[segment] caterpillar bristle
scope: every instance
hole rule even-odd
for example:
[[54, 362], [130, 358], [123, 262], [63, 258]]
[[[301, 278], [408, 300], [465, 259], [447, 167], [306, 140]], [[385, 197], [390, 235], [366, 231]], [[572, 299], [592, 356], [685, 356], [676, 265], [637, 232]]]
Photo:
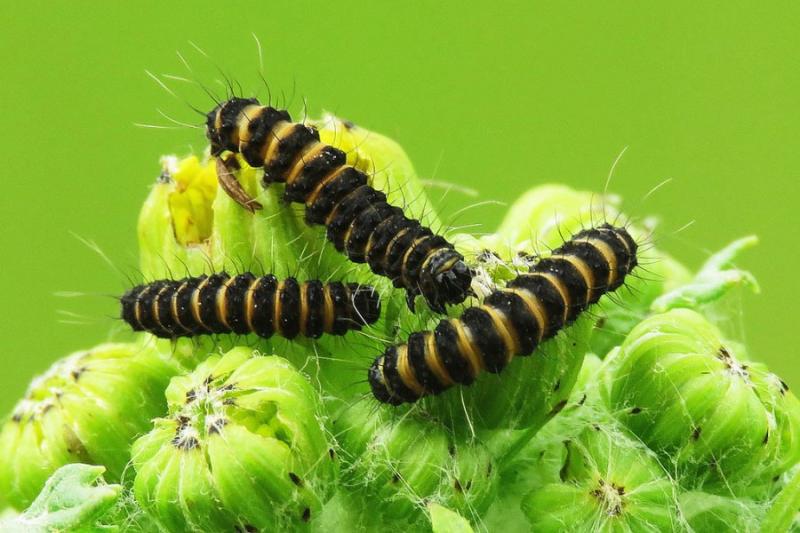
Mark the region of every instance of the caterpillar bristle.
[[506, 287], [495, 290], [488, 295], [480, 306], [467, 308], [458, 319], [443, 319], [433, 331], [416, 332], [410, 335], [406, 343], [389, 347], [370, 367], [368, 377], [373, 395], [379, 402], [395, 405], [414, 402], [425, 396], [436, 395], [454, 385], [470, 385], [481, 371], [500, 373], [514, 357], [531, 355], [539, 344], [555, 335], [605, 294], [612, 292], [623, 284], [627, 275], [637, 266], [637, 244], [625, 228], [615, 227], [606, 223], [597, 227], [582, 230], [548, 256], [537, 261], [531, 268], [508, 283]]
[[318, 339], [322, 334], [341, 335], [376, 322], [380, 315], [381, 305], [379, 294], [372, 287], [353, 283], [330, 282], [326, 284], [316, 280], [300, 282], [290, 277], [279, 281], [274, 275], [257, 277], [249, 272], [230, 277], [226, 272], [208, 276], [190, 277], [178, 280], [159, 280], [134, 287], [121, 297], [121, 318], [136, 331], [146, 331], [160, 338], [173, 338], [217, 334], [254, 334], [266, 338], [277, 335], [290, 339], [300, 336]]
[[401, 208], [387, 204], [386, 194], [369, 186], [367, 173], [347, 164], [345, 151], [320, 142], [319, 132], [313, 126], [292, 122], [288, 112], [262, 105], [254, 98], [231, 98], [215, 107], [207, 116], [206, 129], [212, 155], [218, 158], [220, 182], [231, 197], [251, 212], [261, 207], [243, 191], [233, 175], [235, 159], [223, 154], [239, 153], [251, 167], [263, 169], [263, 184], [285, 183], [284, 200], [305, 205], [305, 221], [311, 225], [324, 225], [327, 229], [327, 239], [353, 262], [368, 264], [374, 273], [390, 278], [395, 286], [407, 290], [408, 306], [413, 310], [415, 296], [422, 295], [431, 309], [443, 313], [447, 304], [459, 304], [467, 298], [473, 274], [452, 244], [416, 220], [406, 217]]

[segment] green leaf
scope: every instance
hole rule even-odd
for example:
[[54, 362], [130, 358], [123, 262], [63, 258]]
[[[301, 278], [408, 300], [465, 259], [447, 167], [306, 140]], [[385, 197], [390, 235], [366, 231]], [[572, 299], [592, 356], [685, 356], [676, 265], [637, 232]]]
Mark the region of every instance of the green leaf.
[[756, 236], [748, 236], [733, 242], [709, 258], [691, 282], [661, 296], [652, 303], [651, 309], [656, 312], [663, 312], [677, 308], [687, 308], [696, 309], [700, 306], [716, 302], [734, 288], [741, 286], [749, 288], [756, 293], [760, 292], [760, 288], [754, 276], [749, 272], [736, 268], [733, 262], [743, 251], [752, 247], [757, 244], [758, 240]]
[[108, 485], [101, 479], [105, 467], [80, 464], [70, 464], [60, 468], [49, 478], [41, 492], [28, 509], [19, 515], [4, 522], [0, 522], [0, 530], [7, 532], [24, 532], [28, 533], [62, 531], [98, 531], [104, 529], [97, 521], [115, 504], [122, 490], [121, 485]]

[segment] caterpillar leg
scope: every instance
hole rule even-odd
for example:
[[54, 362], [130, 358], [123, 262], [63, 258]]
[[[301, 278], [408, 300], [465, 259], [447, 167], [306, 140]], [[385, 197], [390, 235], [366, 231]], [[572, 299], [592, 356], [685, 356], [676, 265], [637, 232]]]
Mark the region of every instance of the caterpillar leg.
[[224, 191], [235, 201], [252, 213], [263, 208], [263, 206], [248, 194], [242, 187], [234, 173], [240, 166], [232, 154], [225, 158], [218, 157], [216, 167], [219, 184]]

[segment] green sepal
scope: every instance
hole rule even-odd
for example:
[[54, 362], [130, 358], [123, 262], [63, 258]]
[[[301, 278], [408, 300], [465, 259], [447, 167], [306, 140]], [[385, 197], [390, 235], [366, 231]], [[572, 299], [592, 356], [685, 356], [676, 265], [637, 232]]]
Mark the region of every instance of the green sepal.
[[761, 525], [760, 531], [766, 532], [791, 530], [796, 532], [798, 524], [798, 508], [800, 508], [800, 468], [796, 464], [793, 470], [788, 477], [788, 481], [774, 499], [770, 502]]
[[210, 271], [208, 241], [214, 221], [211, 204], [216, 194], [216, 174], [210, 163], [193, 155], [179, 160], [173, 156], [166, 156], [162, 158], [162, 173], [153, 185], [140, 211], [138, 222], [138, 237], [141, 275], [145, 281], [201, 274]]
[[436, 503], [432, 503], [428, 505], [428, 511], [430, 518], [433, 533], [472, 533], [473, 531], [469, 521], [457, 513], [442, 506]]

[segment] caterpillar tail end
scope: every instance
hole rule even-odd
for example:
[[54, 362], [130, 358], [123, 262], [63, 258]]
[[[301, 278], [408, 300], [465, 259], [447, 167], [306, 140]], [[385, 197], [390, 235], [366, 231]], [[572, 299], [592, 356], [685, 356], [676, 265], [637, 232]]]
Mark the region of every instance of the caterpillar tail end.
[[349, 288], [353, 296], [353, 308], [356, 314], [358, 322], [364, 325], [369, 325], [373, 324], [379, 319], [381, 312], [381, 300], [378, 291], [373, 287], [368, 285], [350, 284]]

